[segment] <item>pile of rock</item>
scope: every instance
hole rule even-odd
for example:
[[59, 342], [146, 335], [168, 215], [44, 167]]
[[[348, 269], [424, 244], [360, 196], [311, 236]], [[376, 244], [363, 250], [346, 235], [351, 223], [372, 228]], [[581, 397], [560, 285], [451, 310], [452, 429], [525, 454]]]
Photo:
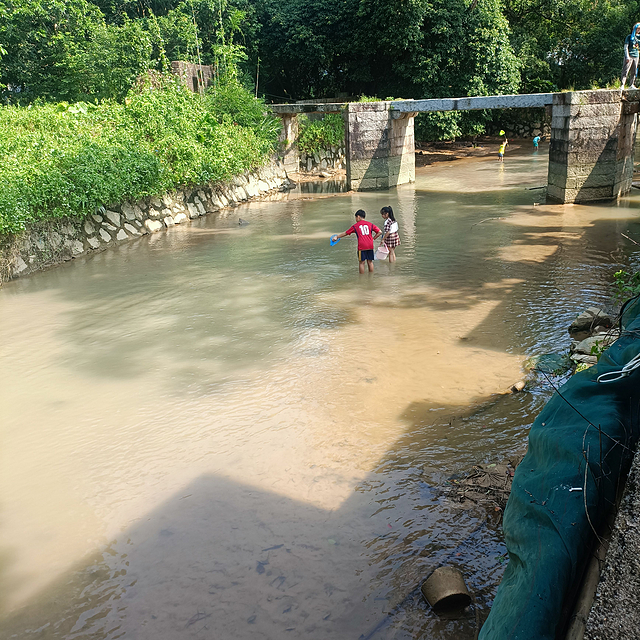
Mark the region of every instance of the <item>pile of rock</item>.
[[126, 202], [104, 206], [85, 218], [72, 218], [51, 221], [34, 226], [7, 246], [0, 248], [0, 282], [21, 275], [97, 250], [181, 224], [208, 214], [258, 197], [263, 198], [272, 192], [285, 191], [292, 187], [283, 166], [278, 162], [256, 171], [239, 176], [228, 184], [186, 188], [158, 197], [154, 196], [134, 202]]
[[603, 310], [598, 308], [592, 307], [579, 315], [567, 329], [573, 341], [570, 347], [570, 359], [577, 364], [592, 365], [597, 363], [599, 354], [619, 338], [619, 332], [614, 327], [615, 319]]

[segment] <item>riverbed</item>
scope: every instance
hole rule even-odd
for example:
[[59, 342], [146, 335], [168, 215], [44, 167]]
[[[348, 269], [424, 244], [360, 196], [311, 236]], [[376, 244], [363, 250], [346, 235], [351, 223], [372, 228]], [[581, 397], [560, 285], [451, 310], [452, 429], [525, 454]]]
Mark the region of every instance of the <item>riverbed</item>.
[[[506, 563], [500, 530], [482, 509], [463, 509], [442, 492], [447, 480], [479, 463], [499, 462], [526, 447], [528, 428], [551, 391], [543, 386], [522, 394], [496, 396], [522, 377], [525, 358], [568, 346], [567, 324], [585, 307], [606, 304], [614, 271], [639, 263], [621, 232], [640, 239], [640, 198], [633, 193], [615, 205], [567, 206], [541, 204], [547, 169], [546, 149], [522, 149], [499, 163], [492, 157], [445, 163], [418, 170], [415, 183], [388, 192], [315, 195], [293, 192], [283, 201], [248, 204], [5, 284], [0, 291], [0, 404], [2, 408], [0, 484], [0, 638], [174, 640], [178, 638], [253, 639], [474, 638], [478, 618], [484, 620]], [[352, 237], [330, 248], [328, 237], [349, 227], [359, 207], [378, 225], [382, 205], [394, 207], [402, 240], [396, 264], [376, 263], [374, 273], [359, 276]], [[439, 619], [422, 600], [418, 587], [434, 568], [445, 562], [461, 568], [478, 608], [458, 618]]]

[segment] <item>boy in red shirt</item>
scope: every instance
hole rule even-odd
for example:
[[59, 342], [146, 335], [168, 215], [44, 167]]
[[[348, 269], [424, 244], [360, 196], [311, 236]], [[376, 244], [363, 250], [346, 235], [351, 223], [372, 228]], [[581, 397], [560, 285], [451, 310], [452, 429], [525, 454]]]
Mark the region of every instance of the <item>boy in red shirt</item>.
[[333, 241], [351, 234], [355, 233], [358, 240], [358, 249], [359, 271], [362, 275], [365, 271], [365, 261], [367, 262], [369, 273], [374, 271], [373, 261], [374, 259], [374, 240], [378, 238], [381, 234], [381, 230], [374, 224], [365, 220], [366, 214], [364, 210], [358, 210], [355, 214], [356, 223], [345, 232], [335, 235], [331, 239]]

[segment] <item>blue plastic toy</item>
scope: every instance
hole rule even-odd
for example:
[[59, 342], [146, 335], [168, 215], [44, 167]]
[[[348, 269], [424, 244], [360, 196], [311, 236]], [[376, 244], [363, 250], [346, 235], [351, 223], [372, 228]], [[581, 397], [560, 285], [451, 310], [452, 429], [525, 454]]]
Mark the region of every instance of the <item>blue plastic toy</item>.
[[340, 238], [333, 239], [334, 236], [332, 235], [330, 238], [330, 245], [333, 246], [339, 242], [340, 240]]

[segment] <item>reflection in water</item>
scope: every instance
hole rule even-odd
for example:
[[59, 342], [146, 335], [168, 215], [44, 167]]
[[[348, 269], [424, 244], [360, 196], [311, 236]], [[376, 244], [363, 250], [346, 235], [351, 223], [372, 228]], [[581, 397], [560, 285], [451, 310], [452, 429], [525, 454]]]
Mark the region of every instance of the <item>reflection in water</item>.
[[[0, 561], [2, 638], [274, 638], [286, 636], [317, 638], [474, 638], [475, 614], [452, 620], [434, 617], [416, 589], [432, 569], [445, 562], [461, 568], [484, 619], [504, 567], [500, 529], [480, 511], [464, 511], [443, 496], [439, 486], [477, 462], [498, 461], [525, 446], [527, 430], [546, 393], [494, 396], [520, 377], [523, 358], [567, 344], [566, 326], [582, 307], [605, 302], [612, 273], [630, 260], [621, 230], [639, 235], [636, 197], [614, 206], [535, 206], [542, 193], [525, 189], [545, 181], [545, 158], [510, 155], [502, 167], [492, 158], [428, 167], [413, 184], [383, 193], [349, 193], [309, 200], [292, 193], [287, 201], [243, 205], [241, 215], [251, 223], [238, 228], [236, 211], [143, 239], [6, 285], [0, 292], [0, 328], [2, 432]], [[374, 275], [358, 276], [354, 243], [347, 238], [330, 248], [328, 236], [351, 225], [355, 209], [364, 208], [375, 223], [387, 203], [397, 212], [402, 240], [397, 264], [377, 263]]]
[[341, 179], [332, 179], [316, 180], [302, 181], [298, 182], [296, 187], [293, 192], [294, 196], [296, 193], [307, 194], [318, 194], [341, 193], [347, 191], [347, 185], [346, 178]]

